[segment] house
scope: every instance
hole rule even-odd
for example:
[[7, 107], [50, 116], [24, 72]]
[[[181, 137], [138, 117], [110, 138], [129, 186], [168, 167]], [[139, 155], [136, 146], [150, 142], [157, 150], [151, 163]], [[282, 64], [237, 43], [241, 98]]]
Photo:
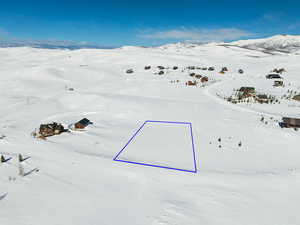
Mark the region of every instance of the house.
[[244, 93], [250, 93], [254, 94], [255, 92], [255, 88], [253, 87], [242, 87], [237, 91]]
[[228, 70], [228, 68], [226, 67], [222, 67], [222, 70], [220, 71], [227, 72]]
[[35, 133], [34, 137], [35, 136], [43, 138], [51, 136], [60, 134], [69, 130], [65, 129], [63, 125], [55, 122], [52, 123], [48, 124], [42, 124], [40, 125], [38, 133]]
[[295, 95], [292, 99], [298, 101], [300, 101], [300, 93], [299, 95]]
[[188, 66], [187, 69], [191, 70], [195, 70], [195, 66]]
[[213, 67], [209, 67], [208, 70], [210, 71], [214, 71], [216, 69]]
[[145, 66], [144, 69], [147, 70], [151, 69], [151, 66]]
[[89, 125], [94, 123], [91, 122], [91, 121], [86, 118], [83, 119], [76, 123], [74, 125], [75, 130], [82, 129], [83, 129]]
[[201, 78], [201, 82], [203, 83], [208, 81], [208, 77], [205, 76]]
[[241, 68], [240, 70], [239, 68], [238, 73], [243, 74], [244, 72]]
[[279, 123], [280, 127], [291, 128], [289, 127], [296, 128], [300, 128], [300, 118], [293, 118], [287, 117], [283, 117], [282, 120], [283, 121]]
[[256, 92], [254, 87], [242, 87], [238, 90], [238, 94], [239, 98], [246, 98], [248, 97], [255, 96], [255, 94]]
[[265, 78], [270, 79], [282, 79], [282, 77], [278, 74], [269, 74], [265, 76], [267, 77]]
[[186, 84], [188, 86], [196, 86], [197, 84], [197, 82], [195, 81], [187, 81]]
[[133, 69], [130, 69], [126, 70], [126, 73], [130, 74], [134, 72]]
[[275, 80], [273, 86], [276, 87], [283, 86], [283, 81], [281, 80]]
[[255, 96], [257, 97], [256, 98], [257, 102], [262, 103], [268, 103], [270, 99], [269, 98], [266, 94], [259, 94]]

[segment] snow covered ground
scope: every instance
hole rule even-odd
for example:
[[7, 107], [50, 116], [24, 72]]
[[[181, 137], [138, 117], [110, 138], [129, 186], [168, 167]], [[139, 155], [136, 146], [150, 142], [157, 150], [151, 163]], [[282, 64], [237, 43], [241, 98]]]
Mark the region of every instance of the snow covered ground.
[[[295, 54], [271, 54], [237, 47], [209, 44], [189, 48], [177, 45], [154, 48], [125, 47], [111, 50], [51, 50], [27, 48], [0, 48], [0, 133], [6, 136], [0, 140], [0, 154], [13, 159], [0, 165], [0, 225], [66, 225], [97, 224], [110, 225], [114, 224], [147, 225], [221, 225], [300, 225], [299, 205], [300, 201], [300, 133], [291, 129], [281, 129], [270, 117], [280, 119], [283, 115], [300, 117], [300, 103], [295, 101], [284, 101], [280, 104], [232, 104], [218, 97], [228, 95], [240, 86], [254, 86], [262, 92], [280, 96], [290, 89], [300, 91], [300, 56]], [[113, 159], [145, 120], [184, 121], [193, 123], [193, 128], [198, 174], [117, 162]], [[173, 163], [183, 164], [190, 159], [179, 148], [187, 145], [186, 136], [181, 131], [160, 129], [155, 127], [134, 143], [124, 157], [134, 160], [159, 161], [167, 159], [172, 152], [169, 147], [174, 148]], [[31, 137], [31, 132], [41, 124], [54, 121], [68, 125], [86, 117], [95, 123], [83, 131], [65, 133], [42, 140]], [[192, 79], [187, 71], [182, 69], [188, 66], [215, 66], [215, 71], [195, 71], [200, 74], [208, 76], [211, 82], [205, 87], [186, 86], [185, 82]], [[285, 67], [287, 72], [283, 74], [286, 87], [273, 88], [272, 82], [263, 77], [273, 69]], [[17, 157], [19, 153], [32, 158], [22, 162], [26, 176], [19, 177]], [[169, 67], [164, 75], [157, 75], [159, 65]], [[223, 75], [218, 73], [222, 66], [228, 67], [229, 71]], [[261, 115], [271, 122], [265, 124], [260, 122]], [[135, 71], [131, 75], [124, 72], [131, 68]], [[146, 65], [152, 65], [151, 70], [143, 70]], [[237, 73], [240, 68], [244, 70], [244, 74]], [[172, 66], [178, 66], [179, 70], [172, 70]], [[164, 137], [156, 143], [157, 137]], [[74, 88], [74, 92], [67, 89]]]

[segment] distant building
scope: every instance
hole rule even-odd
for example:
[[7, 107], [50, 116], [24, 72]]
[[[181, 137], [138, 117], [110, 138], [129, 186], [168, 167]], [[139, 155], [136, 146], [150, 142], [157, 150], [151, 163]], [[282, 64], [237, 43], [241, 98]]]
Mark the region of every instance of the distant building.
[[255, 94], [256, 92], [254, 87], [242, 87], [238, 90], [238, 94], [237, 92], [239, 99], [241, 99], [255, 96]]
[[278, 74], [269, 74], [265, 76], [267, 77], [265, 78], [270, 79], [282, 79], [282, 77]]
[[293, 100], [300, 101], [300, 93], [299, 95], [295, 95], [293, 98]]
[[94, 123], [91, 122], [91, 121], [86, 118], [85, 118], [81, 120], [80, 121], [74, 124], [75, 129], [83, 129], [89, 125]]
[[273, 86], [276, 87], [283, 86], [283, 81], [281, 80], [275, 80]]
[[300, 118], [293, 118], [287, 117], [283, 117], [282, 120], [283, 121], [278, 124], [282, 127], [290, 128], [291, 127], [296, 128], [300, 128]]

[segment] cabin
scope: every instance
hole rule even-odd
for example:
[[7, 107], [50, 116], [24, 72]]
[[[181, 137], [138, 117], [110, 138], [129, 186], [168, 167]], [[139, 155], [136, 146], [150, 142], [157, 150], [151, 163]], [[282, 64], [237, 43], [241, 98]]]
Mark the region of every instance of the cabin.
[[209, 67], [208, 70], [210, 71], [214, 71], [216, 69], [213, 67]]
[[46, 124], [42, 124], [40, 125], [38, 133], [37, 132], [36, 136], [43, 137], [43, 138], [55, 135], [58, 135], [64, 132], [67, 132], [68, 130], [69, 129], [65, 129], [63, 125], [59, 124], [60, 123], [52, 122], [54, 123]]
[[254, 87], [241, 87], [238, 91], [238, 96], [241, 98], [245, 98], [249, 97], [254, 96], [256, 92]]
[[202, 76], [198, 74], [194, 76], [196, 77], [194, 78], [198, 79], [201, 79]]
[[144, 69], [147, 70], [151, 69], [151, 66], [145, 66]]
[[196, 86], [197, 84], [197, 82], [195, 81], [187, 81], [186, 84], [188, 86]]
[[156, 67], [160, 70], [164, 70], [166, 68], [163, 66], [158, 66]]
[[190, 73], [190, 76], [193, 77], [197, 74], [195, 73]]
[[177, 66], [173, 66], [173, 70], [177, 70], [179, 68]]
[[188, 66], [187, 69], [191, 70], [195, 70], [195, 66]]
[[298, 101], [300, 101], [300, 93], [299, 95], [295, 95], [292, 99]]
[[220, 71], [227, 72], [228, 70], [228, 68], [226, 67], [222, 67], [222, 70]]
[[164, 74], [164, 70], [163, 72], [162, 70], [158, 72], [158, 75], [163, 75]]
[[280, 69], [275, 68], [272, 72], [281, 74], [286, 71], [284, 68], [280, 68]]
[[283, 81], [281, 80], [275, 80], [273, 85], [274, 87], [278, 87], [283, 86]]
[[242, 87], [237, 91], [245, 93], [253, 93], [254, 95], [255, 91], [255, 88], [253, 87]]
[[125, 71], [127, 72], [125, 73], [130, 74], [134, 72], [133, 69], [129, 69]]
[[300, 118], [293, 118], [287, 117], [283, 117], [282, 120], [283, 121], [279, 123], [280, 127], [291, 128], [300, 128]]
[[266, 94], [260, 94], [256, 96], [256, 98], [257, 102], [262, 103], [268, 103], [270, 99], [269, 98]]
[[238, 73], [243, 74], [244, 72], [241, 68], [240, 70], [239, 68]]
[[265, 78], [270, 79], [282, 79], [282, 77], [278, 74], [269, 74], [265, 76], [267, 77]]
[[74, 128], [77, 130], [79, 129], [83, 129], [89, 125], [94, 123], [91, 122], [91, 121], [86, 118], [83, 119], [78, 122], [74, 124]]
[[203, 83], [208, 81], [208, 77], [205, 76], [201, 78], [201, 82]]

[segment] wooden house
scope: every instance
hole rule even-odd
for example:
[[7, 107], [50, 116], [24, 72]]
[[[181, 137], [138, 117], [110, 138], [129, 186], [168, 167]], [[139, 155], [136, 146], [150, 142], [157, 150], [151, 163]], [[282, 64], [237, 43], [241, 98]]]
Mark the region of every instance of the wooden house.
[[91, 122], [91, 121], [86, 118], [83, 119], [74, 124], [74, 128], [77, 130], [83, 129], [89, 125], [94, 123]]
[[278, 87], [283, 86], [283, 81], [281, 80], [275, 80], [273, 85], [274, 87]]
[[299, 95], [295, 95], [293, 98], [293, 100], [300, 101], [300, 93]]
[[278, 124], [282, 127], [291, 128], [289, 127], [296, 128], [300, 128], [300, 118], [299, 118], [283, 117], [282, 120], [282, 122]]

